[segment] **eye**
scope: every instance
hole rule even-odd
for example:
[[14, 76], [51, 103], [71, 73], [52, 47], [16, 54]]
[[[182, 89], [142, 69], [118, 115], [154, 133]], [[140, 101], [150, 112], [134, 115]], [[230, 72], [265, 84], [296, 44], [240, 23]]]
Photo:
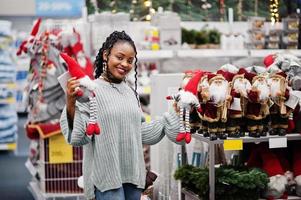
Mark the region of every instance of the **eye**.
[[122, 61], [120, 60], [124, 59], [120, 56], [116, 56], [118, 60]]
[[133, 62], [132, 58], [131, 60], [128, 60], [129, 65], [130, 64], [134, 63]]

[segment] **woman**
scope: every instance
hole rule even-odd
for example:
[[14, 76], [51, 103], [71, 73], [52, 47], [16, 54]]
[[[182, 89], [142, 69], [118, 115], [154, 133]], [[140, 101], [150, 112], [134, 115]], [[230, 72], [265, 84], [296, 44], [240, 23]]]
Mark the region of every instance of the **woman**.
[[[73, 78], [68, 81], [67, 88], [67, 103], [61, 117], [61, 129], [68, 143], [75, 146], [83, 146], [84, 154], [83, 164], [84, 186], [85, 195], [87, 199], [106, 200], [139, 200], [145, 184], [145, 179], [146, 175], [142, 144], [148, 144], [150, 145], [158, 143], [165, 135], [173, 141], [175, 141], [176, 136], [179, 131], [179, 119], [175, 112], [165, 113], [161, 119], [147, 123], [143, 122], [143, 117], [138, 98], [137, 91], [137, 53], [135, 45], [132, 39], [123, 31], [121, 32], [115, 31], [108, 37], [99, 51], [95, 63], [95, 81], [98, 86], [95, 92], [97, 104], [97, 112], [98, 122], [101, 127], [101, 134], [91, 137], [85, 134], [86, 126], [89, 116], [89, 107], [87, 103], [81, 103], [76, 100], [76, 93], [75, 88], [79, 87], [79, 82]], [[126, 77], [134, 66], [135, 72], [135, 90], [129, 87], [125, 82]]]

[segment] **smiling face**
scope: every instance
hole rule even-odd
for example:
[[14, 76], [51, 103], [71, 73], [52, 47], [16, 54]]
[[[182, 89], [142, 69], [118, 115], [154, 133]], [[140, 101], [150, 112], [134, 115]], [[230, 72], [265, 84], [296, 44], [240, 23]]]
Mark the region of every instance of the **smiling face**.
[[131, 44], [129, 42], [125, 41], [118, 41], [118, 42], [114, 44], [108, 56], [107, 53], [109, 52], [104, 51], [103, 58], [103, 60], [107, 61], [107, 70], [109, 70], [111, 76], [113, 76], [112, 78], [116, 79], [121, 81], [125, 79], [125, 77], [131, 70], [135, 61], [135, 51]]

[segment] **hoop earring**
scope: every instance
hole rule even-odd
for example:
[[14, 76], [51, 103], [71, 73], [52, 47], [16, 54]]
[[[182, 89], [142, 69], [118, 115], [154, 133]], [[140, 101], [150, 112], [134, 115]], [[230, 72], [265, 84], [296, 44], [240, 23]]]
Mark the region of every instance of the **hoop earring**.
[[107, 65], [106, 61], [103, 61], [103, 72], [106, 72], [107, 70]]

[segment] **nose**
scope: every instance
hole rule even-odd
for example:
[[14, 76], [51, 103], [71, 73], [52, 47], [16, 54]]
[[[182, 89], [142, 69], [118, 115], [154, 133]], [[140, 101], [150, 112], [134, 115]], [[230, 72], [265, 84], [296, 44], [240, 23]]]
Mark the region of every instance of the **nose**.
[[128, 67], [129, 65], [129, 64], [125, 58], [123, 61], [122, 59], [121, 65], [124, 67]]

